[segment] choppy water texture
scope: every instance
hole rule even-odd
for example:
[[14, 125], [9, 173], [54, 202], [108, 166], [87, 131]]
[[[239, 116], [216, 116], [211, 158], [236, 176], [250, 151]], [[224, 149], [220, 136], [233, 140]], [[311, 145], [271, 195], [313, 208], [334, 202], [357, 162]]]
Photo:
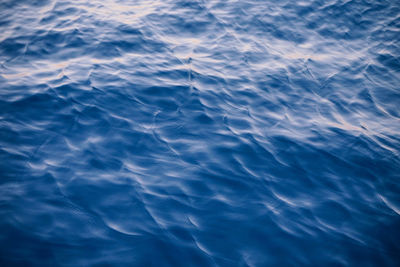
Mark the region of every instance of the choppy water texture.
[[255, 1], [196, 0], [66, 1], [2, 0], [0, 7], [0, 266], [264, 266], [310, 265], [395, 266], [400, 264], [400, 53], [400, 3], [396, 1]]

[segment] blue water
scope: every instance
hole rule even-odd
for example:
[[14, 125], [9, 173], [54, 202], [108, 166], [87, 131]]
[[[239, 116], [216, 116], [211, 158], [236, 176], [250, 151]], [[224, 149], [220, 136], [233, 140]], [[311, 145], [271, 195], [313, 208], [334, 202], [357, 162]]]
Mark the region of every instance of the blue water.
[[400, 266], [400, 2], [363, 0], [269, 1], [199, 0], [185, 1], [163, 0], [68, 0], [1, 0], [0, 5], [0, 266], [348, 266]]

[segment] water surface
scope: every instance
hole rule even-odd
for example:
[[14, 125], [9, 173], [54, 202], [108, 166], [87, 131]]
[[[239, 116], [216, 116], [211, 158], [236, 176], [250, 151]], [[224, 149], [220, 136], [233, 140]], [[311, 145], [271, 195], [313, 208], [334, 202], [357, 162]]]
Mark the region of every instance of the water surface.
[[42, 0], [2, 0], [0, 6], [0, 265], [5, 266], [336, 266], [395, 266], [400, 264], [400, 88], [400, 4], [396, 1], [329, 1], [137, 0], [74, 1]]

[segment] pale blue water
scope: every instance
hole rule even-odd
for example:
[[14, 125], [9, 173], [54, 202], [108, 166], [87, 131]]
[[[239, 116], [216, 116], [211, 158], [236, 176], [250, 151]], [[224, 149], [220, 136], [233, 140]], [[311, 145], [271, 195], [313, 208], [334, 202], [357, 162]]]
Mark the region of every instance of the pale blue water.
[[166, 0], [44, 1], [1, 0], [0, 5], [0, 266], [355, 266], [399, 266], [400, 252], [400, 1], [236, 1], [208, 0], [178, 1]]

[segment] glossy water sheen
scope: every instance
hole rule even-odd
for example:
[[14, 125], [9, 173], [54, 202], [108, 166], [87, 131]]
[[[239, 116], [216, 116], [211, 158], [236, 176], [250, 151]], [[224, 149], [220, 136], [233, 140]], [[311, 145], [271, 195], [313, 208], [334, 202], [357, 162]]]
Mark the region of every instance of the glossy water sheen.
[[306, 265], [397, 266], [400, 258], [400, 5], [398, 1], [348, 0], [284, 1], [170, 0], [109, 0], [87, 1], [1, 0], [0, 8], [0, 266], [285, 266]]

